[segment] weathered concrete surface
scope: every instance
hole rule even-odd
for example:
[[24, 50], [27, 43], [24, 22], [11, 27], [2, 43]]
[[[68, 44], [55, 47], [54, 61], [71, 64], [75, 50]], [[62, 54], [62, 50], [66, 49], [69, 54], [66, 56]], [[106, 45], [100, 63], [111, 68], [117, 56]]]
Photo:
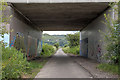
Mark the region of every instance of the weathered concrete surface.
[[[73, 60], [77, 63], [81, 65], [83, 67], [89, 72], [91, 73], [89, 74], [92, 74], [94, 78], [114, 78], [118, 78], [118, 75], [112, 74], [108, 72], [104, 72], [104, 71], [98, 69], [97, 67], [100, 63], [95, 60], [87, 58], [81, 57], [80, 56], [78, 57], [79, 56], [70, 55]], [[116, 79], [116, 80], [117, 80], [118, 79]]]
[[57, 52], [46, 64], [40, 71], [35, 78], [89, 78], [92, 76], [87, 72], [85, 72], [87, 71], [83, 69], [83, 68], [73, 61], [73, 59], [66, 55], [62, 50], [63, 49], [59, 49]]
[[73, 3], [77, 2], [79, 3], [80, 2], [114, 2], [118, 0], [7, 0], [8, 2], [17, 3], [69, 3], [67, 2], [71, 3], [75, 2]]
[[36, 25], [37, 25], [36, 28], [43, 31], [72, 31], [81, 30], [89, 24], [92, 20], [96, 18], [109, 7], [108, 2], [99, 3], [93, 2], [89, 3], [51, 3], [53, 4], [49, 3], [28, 3], [30, 4], [24, 3], [14, 3], [12, 4], [14, 8], [15, 8], [19, 11], [25, 16], [33, 23]]
[[5, 11], [6, 15], [8, 12], [8, 15], [12, 15], [12, 17], [10, 21], [9, 22], [10, 25], [9, 26], [11, 31], [10, 34], [10, 47], [14, 47], [14, 45], [16, 38], [18, 32], [18, 35], [23, 37], [23, 43], [19, 43], [22, 44], [24, 44], [25, 48], [27, 54], [26, 55], [30, 57], [36, 57], [40, 55], [41, 47], [42, 32], [43, 31], [39, 31], [34, 28], [32, 24], [33, 23], [30, 23], [19, 13], [14, 9], [9, 6], [8, 5], [6, 12]]
[[[113, 18], [114, 19], [116, 15], [114, 13], [110, 7], [109, 9], [102, 14], [97, 18], [89, 24], [88, 25], [88, 26], [81, 31], [81, 41], [82, 39], [80, 46], [81, 44], [81, 55], [84, 56], [88, 57], [92, 59], [98, 60], [99, 61], [98, 55], [101, 54], [99, 55], [103, 55], [105, 52], [105, 47], [103, 47], [103, 43], [104, 45], [105, 43], [103, 39], [104, 38], [103, 34], [99, 32], [99, 30], [103, 32], [105, 32], [107, 28], [105, 24], [102, 22], [105, 22], [104, 14], [110, 14], [111, 18]], [[101, 53], [99, 53], [98, 48], [98, 44], [100, 49], [101, 49]], [[104, 59], [100, 60], [103, 61], [104, 61]], [[86, 54], [88, 55], [83, 55]]]

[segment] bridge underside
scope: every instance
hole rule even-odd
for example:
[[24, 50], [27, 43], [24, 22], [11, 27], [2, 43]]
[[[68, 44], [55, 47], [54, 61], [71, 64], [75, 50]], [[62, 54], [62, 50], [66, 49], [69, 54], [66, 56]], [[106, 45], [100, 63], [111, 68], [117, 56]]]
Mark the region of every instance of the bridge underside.
[[89, 3], [51, 3], [53, 4], [49, 3], [12, 3], [12, 7], [16, 9], [18, 11], [33, 24], [35, 28], [41, 31], [41, 30], [44, 31], [73, 31], [82, 30], [84, 28], [95, 19], [99, 16], [109, 7], [108, 4], [110, 3], [106, 2], [93, 2]]
[[[104, 21], [105, 21], [104, 14], [106, 14], [110, 13], [110, 14], [114, 19], [114, 13], [110, 7], [108, 2], [71, 2], [49, 3], [51, 2], [45, 3], [40, 3], [42, 2], [37, 3], [33, 2], [35, 3], [29, 2], [31, 3], [24, 2], [18, 3], [20, 2], [11, 2], [9, 8], [10, 11], [9, 11], [13, 16], [11, 20], [10, 25], [11, 30], [13, 29], [14, 31], [10, 33], [10, 44], [14, 44], [15, 38], [18, 32], [20, 34], [18, 35], [24, 36], [24, 42], [27, 55], [28, 58], [36, 57], [40, 56], [40, 55], [42, 48], [42, 31], [81, 31], [80, 48], [80, 55], [94, 59], [98, 60], [97, 56], [98, 52], [97, 47], [98, 49], [98, 45], [100, 46], [103, 54], [105, 50], [101, 48], [105, 44], [99, 41], [102, 40], [101, 34], [97, 31], [100, 30], [105, 32], [106, 26], [106, 25], [101, 22]], [[32, 1], [32, 0], [23, 0], [25, 1]], [[62, 1], [60, 0], [54, 0], [57, 1]], [[70, 0], [72, 1], [76, 1], [76, 0]], [[44, 0], [44, 1], [48, 1], [48, 0]], [[81, 1], [82, 0], [78, 0], [77, 1]], [[49, 0], [49, 1], [53, 1], [51, 0]], [[111, 12], [109, 11], [110, 9], [111, 11]], [[41, 1], [43, 0], [38, 0]], [[63, 0], [65, 1], [67, 0]]]

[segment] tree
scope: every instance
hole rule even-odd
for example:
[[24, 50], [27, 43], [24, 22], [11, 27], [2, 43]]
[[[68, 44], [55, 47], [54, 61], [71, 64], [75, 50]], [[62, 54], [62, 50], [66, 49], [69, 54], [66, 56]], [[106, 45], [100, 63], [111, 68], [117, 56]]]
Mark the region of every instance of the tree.
[[74, 47], [80, 45], [79, 43], [80, 37], [80, 33], [78, 32], [74, 34], [68, 34], [66, 37], [67, 41], [68, 39], [69, 45], [70, 47]]

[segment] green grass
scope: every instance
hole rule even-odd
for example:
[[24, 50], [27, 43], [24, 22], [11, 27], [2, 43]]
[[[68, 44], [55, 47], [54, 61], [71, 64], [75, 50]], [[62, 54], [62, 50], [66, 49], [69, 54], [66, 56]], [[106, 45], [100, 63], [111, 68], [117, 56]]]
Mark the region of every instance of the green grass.
[[111, 64], [107, 64], [103, 63], [105, 64], [100, 64], [96, 67], [99, 69], [103, 71], [112, 73], [113, 74], [119, 74], [118, 67], [118, 65]]
[[38, 60], [34, 60], [29, 62], [30, 64], [30, 66], [31, 70], [27, 72], [27, 73], [22, 75], [22, 78], [35, 78], [35, 76], [39, 73], [41, 68], [43, 68], [43, 67], [48, 60], [48, 58], [43, 58], [45, 59]]

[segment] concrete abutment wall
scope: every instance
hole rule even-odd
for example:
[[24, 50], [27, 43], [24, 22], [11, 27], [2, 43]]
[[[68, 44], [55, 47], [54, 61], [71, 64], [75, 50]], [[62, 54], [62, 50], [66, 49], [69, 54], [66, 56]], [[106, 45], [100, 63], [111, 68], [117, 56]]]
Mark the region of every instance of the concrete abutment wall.
[[88, 26], [81, 31], [81, 35], [80, 46], [81, 46], [80, 51], [80, 55], [86, 57], [102, 62], [106, 61], [103, 59], [101, 61], [100, 56], [101, 56], [105, 53], [105, 49], [104, 45], [105, 43], [103, 38], [104, 38], [103, 34], [99, 32], [99, 30], [103, 32], [106, 32], [107, 27], [106, 26], [103, 22], [105, 22], [105, 19], [104, 14], [110, 14], [110, 15], [113, 19], [115, 16], [115, 15], [111, 8], [108, 9], [97, 18], [94, 20], [89, 24], [88, 25]]
[[[27, 21], [21, 14], [14, 9], [12, 7], [8, 6], [9, 10], [8, 9], [9, 13], [13, 16], [12, 17], [10, 21], [10, 31], [11, 29], [10, 36], [10, 47], [16, 47], [15, 44], [16, 43], [18, 39], [20, 39], [20, 43], [16, 44], [19, 46], [23, 46], [24, 50], [25, 48], [26, 55], [30, 60], [30, 58], [39, 57], [42, 49], [42, 39], [41, 41], [42, 37], [42, 31], [39, 31], [34, 28], [33, 28], [32, 24]], [[17, 37], [18, 36], [20, 37]]]

